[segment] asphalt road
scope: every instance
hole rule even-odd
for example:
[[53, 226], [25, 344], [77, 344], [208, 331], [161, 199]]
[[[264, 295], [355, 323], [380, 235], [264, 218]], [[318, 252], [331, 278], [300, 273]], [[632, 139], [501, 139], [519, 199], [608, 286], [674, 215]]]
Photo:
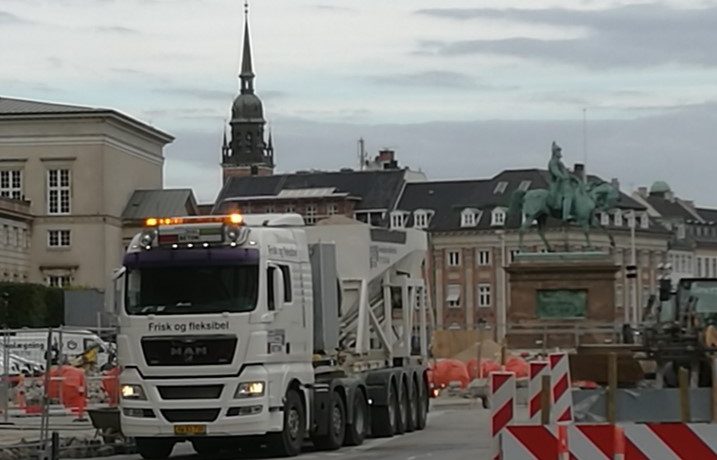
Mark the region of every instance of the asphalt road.
[[[426, 460], [430, 459], [441, 460], [449, 458], [453, 460], [472, 460], [490, 458], [489, 422], [489, 412], [483, 409], [477, 404], [463, 404], [439, 406], [429, 413], [428, 425], [425, 430], [389, 438], [367, 440], [362, 446], [341, 449], [334, 452], [305, 452], [297, 459], [304, 460], [339, 458], [345, 460], [371, 459], [379, 458], [383, 460]], [[184, 443], [175, 446], [172, 459], [181, 460], [198, 460], [202, 458], [195, 454], [190, 444]], [[135, 455], [103, 457], [104, 460], [139, 460], [141, 456]], [[236, 456], [237, 459], [257, 458], [253, 457]], [[259, 457], [266, 460], [274, 457]], [[228, 460], [233, 460], [233, 457], [223, 457]]]

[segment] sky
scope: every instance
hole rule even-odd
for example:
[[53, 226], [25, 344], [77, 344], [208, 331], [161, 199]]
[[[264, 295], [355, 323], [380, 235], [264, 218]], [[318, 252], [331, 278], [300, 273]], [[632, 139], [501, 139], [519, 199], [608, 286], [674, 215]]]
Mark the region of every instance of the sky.
[[[431, 180], [489, 177], [506, 168], [546, 167], [553, 139], [562, 146], [566, 164], [585, 162], [590, 173], [619, 179], [623, 192], [664, 179], [680, 197], [694, 200], [698, 205], [717, 207], [712, 185], [717, 171], [717, 52], [717, 0], [668, 1], [592, 0], [254, 0], [249, 3], [256, 88], [274, 137], [278, 172], [358, 166], [357, 141], [363, 136], [370, 155], [382, 148], [395, 149], [400, 163], [425, 172]], [[213, 202], [221, 184], [220, 147], [223, 128], [238, 88], [243, 12], [242, 0], [0, 0], [0, 95], [117, 109], [176, 136], [165, 150], [165, 186], [193, 188], [201, 202]]]

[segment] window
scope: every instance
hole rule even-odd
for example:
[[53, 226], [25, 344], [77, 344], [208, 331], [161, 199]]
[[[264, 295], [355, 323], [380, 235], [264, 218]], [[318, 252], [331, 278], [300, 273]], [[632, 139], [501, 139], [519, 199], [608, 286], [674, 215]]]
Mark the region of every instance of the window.
[[0, 196], [17, 200], [22, 199], [22, 170], [4, 170], [0, 172]]
[[71, 245], [70, 238], [70, 230], [48, 230], [48, 247], [68, 247]]
[[70, 169], [54, 169], [48, 171], [48, 214], [70, 214]]
[[514, 262], [516, 256], [519, 252], [519, 249], [513, 249], [509, 251], [509, 260], [511, 263]]
[[648, 213], [644, 212], [640, 214], [640, 227], [643, 229], [648, 229], [649, 227], [649, 217]]
[[338, 205], [334, 203], [332, 203], [327, 206], [327, 213], [329, 216], [336, 215], [338, 212]]
[[307, 224], [311, 225], [315, 224], [316, 220], [316, 205], [310, 204], [306, 206], [305, 220]]
[[467, 208], [462, 211], [461, 216], [461, 227], [475, 227], [478, 223], [480, 219], [481, 215], [481, 211], [471, 208]]
[[610, 214], [606, 212], [602, 212], [600, 216], [600, 221], [601, 225], [605, 226], [609, 226], [610, 224]]
[[519, 185], [518, 190], [522, 191], [526, 191], [530, 188], [531, 182], [530, 180], [523, 180]]
[[491, 307], [491, 284], [478, 284], [478, 307]]
[[496, 186], [494, 190], [494, 194], [503, 194], [507, 188], [509, 182], [501, 181]]
[[617, 226], [622, 226], [623, 224], [623, 215], [621, 210], [617, 209], [614, 214], [614, 225]]
[[414, 219], [414, 227], [424, 229], [428, 227], [428, 216], [427, 212], [423, 210], [420, 210], [415, 212]]
[[625, 306], [624, 305], [624, 297], [623, 286], [620, 284], [615, 286], [615, 297], [616, 306], [621, 307]]
[[447, 292], [446, 301], [449, 308], [460, 308], [461, 304], [461, 286], [456, 284], [452, 284], [447, 286]]
[[13, 247], [18, 246], [18, 228], [13, 226], [9, 226], [11, 227], [8, 227], [8, 245]]
[[273, 205], [270, 205], [266, 207], [265, 211], [268, 215], [269, 214], [275, 213], [275, 209]]
[[47, 284], [51, 287], [61, 288], [68, 287], [71, 283], [71, 279], [69, 275], [63, 275], [59, 276], [47, 276]]
[[459, 250], [452, 250], [447, 252], [447, 254], [448, 266], [452, 267], [456, 267], [461, 265], [461, 254]]
[[294, 205], [286, 205], [284, 209], [286, 213], [295, 213], [295, 209]]
[[478, 264], [482, 266], [487, 266], [491, 264], [491, 251], [489, 250], [478, 250], [478, 254], [477, 261], [478, 259]]
[[702, 257], [697, 257], [697, 276], [700, 277], [705, 276], [703, 275], [702, 266]]
[[391, 216], [391, 220], [390, 222], [391, 228], [403, 228], [405, 225], [404, 217], [405, 219], [404, 213], [401, 211], [394, 211], [389, 215]]
[[492, 218], [491, 225], [496, 226], [501, 226], [505, 224], [505, 216], [506, 218], [505, 211], [501, 208], [495, 208], [492, 213]]
[[292, 303], [292, 288], [290, 267], [287, 265], [280, 264], [282, 265], [278, 265], [282, 273], [283, 282], [284, 288], [284, 303]]

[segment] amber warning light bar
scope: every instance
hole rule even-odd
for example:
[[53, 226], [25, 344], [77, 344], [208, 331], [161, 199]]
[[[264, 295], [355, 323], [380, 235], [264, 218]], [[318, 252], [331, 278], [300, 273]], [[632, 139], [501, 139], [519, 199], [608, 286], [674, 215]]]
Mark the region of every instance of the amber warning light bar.
[[225, 223], [239, 225], [243, 223], [243, 216], [240, 214], [229, 214], [231, 215], [215, 216], [200, 216], [180, 217], [158, 218], [151, 217], [146, 219], [145, 224], [148, 227], [168, 226], [173, 225], [191, 224], [212, 223]]

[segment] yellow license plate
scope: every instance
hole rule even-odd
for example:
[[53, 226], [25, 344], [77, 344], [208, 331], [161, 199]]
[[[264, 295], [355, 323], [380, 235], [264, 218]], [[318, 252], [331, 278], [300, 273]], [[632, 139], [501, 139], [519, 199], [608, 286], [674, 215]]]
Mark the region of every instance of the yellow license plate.
[[206, 425], [174, 425], [174, 434], [178, 436], [191, 436], [206, 435]]

